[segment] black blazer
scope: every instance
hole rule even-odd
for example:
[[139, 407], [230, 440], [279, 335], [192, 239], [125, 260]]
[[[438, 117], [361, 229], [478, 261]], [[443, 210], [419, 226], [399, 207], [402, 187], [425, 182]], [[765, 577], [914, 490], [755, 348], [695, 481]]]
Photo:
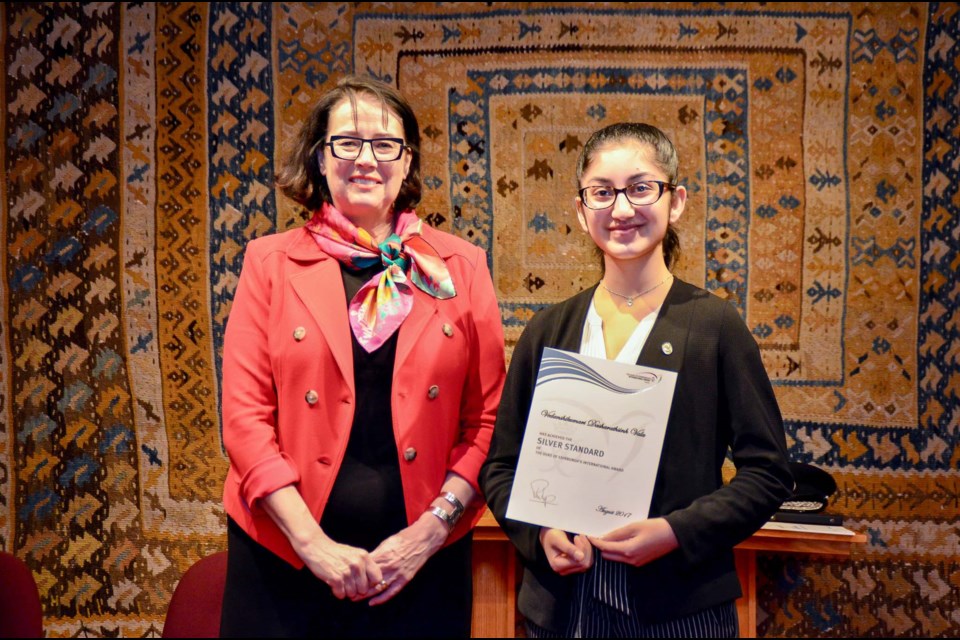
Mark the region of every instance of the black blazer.
[[[652, 622], [673, 619], [741, 596], [733, 558], [733, 547], [756, 531], [791, 493], [793, 480], [789, 469], [781, 414], [756, 343], [734, 306], [704, 290], [675, 278], [637, 364], [679, 372], [651, 504], [650, 517], [665, 516], [679, 541], [679, 548], [652, 563], [629, 570], [635, 607], [641, 620]], [[586, 315], [596, 286], [536, 314], [524, 331], [513, 352], [489, 453], [480, 473], [479, 483], [494, 516], [518, 549], [525, 568], [518, 604], [521, 613], [536, 625], [558, 632], [567, 629], [574, 576], [560, 577], [549, 566], [537, 535], [540, 528], [504, 518], [544, 346], [579, 352]], [[721, 469], [729, 446], [738, 472], [728, 485], [722, 483]]]

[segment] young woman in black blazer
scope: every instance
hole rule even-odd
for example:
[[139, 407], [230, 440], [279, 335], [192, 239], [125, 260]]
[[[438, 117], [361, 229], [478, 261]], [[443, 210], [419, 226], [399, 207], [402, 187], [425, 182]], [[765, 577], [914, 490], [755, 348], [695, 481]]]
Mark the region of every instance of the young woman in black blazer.
[[[790, 494], [794, 483], [789, 470], [781, 415], [757, 345], [734, 306], [670, 273], [680, 250], [675, 226], [683, 212], [688, 192], [678, 182], [678, 158], [673, 144], [658, 128], [641, 123], [618, 123], [593, 133], [578, 158], [576, 210], [580, 224], [602, 253], [603, 275], [598, 284], [537, 314], [527, 326], [513, 353], [489, 454], [480, 474], [480, 484], [493, 514], [519, 551], [525, 568], [518, 604], [531, 637], [737, 637], [736, 599], [741, 595], [732, 548], [757, 530]], [[530, 525], [505, 517], [543, 348], [549, 347], [679, 372], [648, 518], [629, 523], [598, 538]], [[738, 472], [726, 485], [720, 471], [729, 449]]]

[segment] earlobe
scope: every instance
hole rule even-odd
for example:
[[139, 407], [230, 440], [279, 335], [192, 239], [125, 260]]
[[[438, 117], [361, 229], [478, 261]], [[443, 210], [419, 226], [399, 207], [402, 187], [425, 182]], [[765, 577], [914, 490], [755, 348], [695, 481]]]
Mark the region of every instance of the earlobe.
[[684, 212], [687, 195], [685, 187], [681, 186], [677, 186], [672, 195], [669, 217], [670, 224], [676, 224]]

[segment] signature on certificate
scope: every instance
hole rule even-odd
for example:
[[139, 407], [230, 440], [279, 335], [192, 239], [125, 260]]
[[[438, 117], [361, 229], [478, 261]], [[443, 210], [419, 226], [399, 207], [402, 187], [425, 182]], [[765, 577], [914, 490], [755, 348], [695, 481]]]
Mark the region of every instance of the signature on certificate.
[[544, 479], [538, 479], [530, 482], [532, 493], [532, 501], [542, 504], [546, 507], [548, 505], [555, 505], [557, 502], [557, 495], [546, 493], [550, 483]]

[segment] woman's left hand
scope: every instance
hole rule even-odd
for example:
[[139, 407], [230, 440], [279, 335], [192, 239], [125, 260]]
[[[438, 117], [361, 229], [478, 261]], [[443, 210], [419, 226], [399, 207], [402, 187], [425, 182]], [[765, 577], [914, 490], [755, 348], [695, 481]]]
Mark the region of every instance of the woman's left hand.
[[377, 591], [375, 584], [366, 594], [359, 594], [355, 600], [370, 598], [370, 605], [377, 605], [388, 601], [403, 589], [431, 556], [443, 546], [449, 534], [446, 525], [433, 515], [427, 512], [411, 525], [383, 541], [371, 554], [372, 559], [380, 566], [386, 588]]
[[604, 559], [621, 562], [635, 566], [642, 566], [678, 548], [679, 544], [669, 523], [663, 518], [654, 518], [647, 520], [631, 523], [610, 532], [600, 537], [589, 537], [590, 541], [601, 553]]

